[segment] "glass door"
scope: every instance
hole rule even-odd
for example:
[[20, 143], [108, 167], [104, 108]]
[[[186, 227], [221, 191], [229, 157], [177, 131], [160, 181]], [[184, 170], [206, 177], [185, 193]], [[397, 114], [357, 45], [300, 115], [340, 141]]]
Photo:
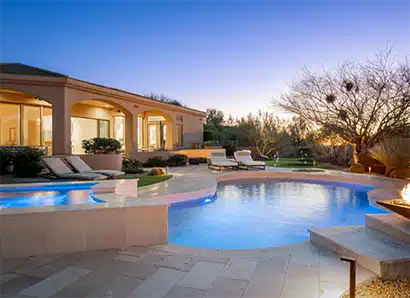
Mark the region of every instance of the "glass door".
[[150, 149], [154, 149], [157, 148], [157, 125], [149, 125], [149, 147]]

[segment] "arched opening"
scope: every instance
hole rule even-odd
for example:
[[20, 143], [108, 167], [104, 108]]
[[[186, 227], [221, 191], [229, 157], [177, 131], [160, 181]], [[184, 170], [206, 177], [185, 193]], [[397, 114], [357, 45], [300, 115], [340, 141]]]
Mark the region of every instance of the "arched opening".
[[139, 136], [141, 135], [141, 146], [138, 147], [144, 150], [159, 150], [172, 149], [174, 144], [172, 118], [160, 111], [145, 111], [139, 118], [139, 125], [140, 129]]
[[126, 147], [126, 117], [131, 116], [128, 111], [114, 103], [100, 100], [85, 100], [72, 105], [71, 124], [71, 149], [73, 154], [83, 154], [82, 140], [95, 137], [114, 138], [121, 142], [123, 151]]
[[52, 105], [49, 103], [31, 94], [9, 89], [0, 89], [0, 146], [27, 146], [44, 148], [50, 155], [52, 152]]

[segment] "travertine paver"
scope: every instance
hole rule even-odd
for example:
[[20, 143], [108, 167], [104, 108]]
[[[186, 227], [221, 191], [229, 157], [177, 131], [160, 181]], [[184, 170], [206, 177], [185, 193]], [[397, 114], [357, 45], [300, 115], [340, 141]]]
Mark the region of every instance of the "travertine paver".
[[230, 262], [229, 262], [223, 270], [221, 274], [221, 276], [230, 278], [235, 279], [237, 279], [249, 281], [255, 269], [258, 262], [258, 260], [252, 259], [234, 259]]
[[184, 278], [179, 281], [178, 285], [194, 288], [198, 289], [207, 290], [212, 287], [212, 283], [216, 280], [217, 276], [220, 274], [224, 267], [224, 264], [206, 262], [200, 261], [193, 267], [191, 271], [186, 274]]
[[160, 259], [161, 260], [155, 262], [156, 265], [164, 267], [169, 267], [173, 268], [182, 269], [186, 266], [191, 259], [192, 258], [187, 257], [171, 256], [164, 256], [164, 257]]
[[65, 287], [71, 284], [82, 277], [90, 273], [90, 270], [79, 268], [71, 267], [67, 267], [66, 269], [50, 277], [45, 279], [38, 283], [26, 289], [21, 292], [22, 295], [38, 297], [49, 297], [56, 293]]
[[0, 285], [0, 297], [17, 297], [21, 291], [25, 289], [42, 281], [44, 279], [37, 277], [25, 275], [20, 275]]
[[259, 261], [247, 286], [244, 293], [243, 292], [243, 297], [247, 297], [251, 298], [256, 297], [280, 297], [281, 293], [286, 270], [287, 264], [289, 257], [286, 258], [282, 257], [272, 257], [274, 258], [259, 260]]
[[1, 274], [0, 279], [0, 284], [1, 284], [10, 280], [18, 276], [17, 274], [9, 273], [4, 273], [6, 274]]
[[170, 291], [175, 284], [185, 275], [185, 272], [179, 271], [172, 269], [165, 268], [161, 268], [157, 271], [150, 277], [143, 282], [131, 293], [130, 297], [163, 297], [166, 293]]
[[206, 293], [206, 291], [182, 286], [177, 285], [173, 287], [164, 297], [172, 297], [176, 298], [189, 297], [204, 297]]
[[206, 294], [206, 297], [241, 297], [248, 283], [247, 281], [246, 281], [224, 277], [218, 277], [214, 282], [209, 290]]

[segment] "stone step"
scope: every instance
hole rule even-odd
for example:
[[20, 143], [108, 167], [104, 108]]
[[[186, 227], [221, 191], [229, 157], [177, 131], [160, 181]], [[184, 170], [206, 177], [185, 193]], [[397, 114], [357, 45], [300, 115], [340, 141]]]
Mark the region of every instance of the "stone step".
[[388, 235], [364, 226], [345, 226], [341, 227], [319, 228], [309, 230], [310, 234], [310, 241], [316, 245], [326, 248], [340, 255], [355, 258], [358, 264], [373, 272], [383, 279], [393, 280], [399, 278], [410, 278], [410, 246], [406, 243], [400, 242]]
[[389, 235], [398, 240], [405, 243], [410, 244], [410, 220], [407, 219], [398, 215], [392, 214], [365, 214], [366, 222], [366, 226], [368, 227]]

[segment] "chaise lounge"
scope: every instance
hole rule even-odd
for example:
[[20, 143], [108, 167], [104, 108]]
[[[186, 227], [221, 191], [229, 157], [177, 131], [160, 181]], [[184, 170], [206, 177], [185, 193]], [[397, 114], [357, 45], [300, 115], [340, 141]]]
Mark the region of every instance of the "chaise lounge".
[[237, 171], [239, 166], [237, 162], [231, 161], [227, 159], [225, 153], [223, 152], [212, 152], [210, 153], [210, 157], [208, 160], [208, 168], [215, 168], [219, 170], [220, 171], [224, 168], [230, 168]]
[[246, 169], [249, 169], [249, 167], [254, 167], [258, 168], [265, 169], [265, 162], [261, 161], [254, 161], [251, 156], [251, 152], [249, 151], [236, 151], [234, 154], [236, 160], [239, 164], [239, 167], [246, 167]]
[[104, 175], [108, 177], [108, 179], [112, 179], [118, 176], [124, 175], [125, 173], [121, 171], [115, 170], [93, 170], [78, 156], [67, 156], [69, 157], [65, 157], [65, 159], [70, 166], [78, 173], [93, 173], [100, 174]]
[[43, 162], [55, 177], [62, 179], [86, 180], [103, 180], [107, 179], [107, 176], [95, 173], [75, 173], [65, 164], [63, 162], [60, 158], [54, 157], [45, 157], [47, 158], [43, 158]]

